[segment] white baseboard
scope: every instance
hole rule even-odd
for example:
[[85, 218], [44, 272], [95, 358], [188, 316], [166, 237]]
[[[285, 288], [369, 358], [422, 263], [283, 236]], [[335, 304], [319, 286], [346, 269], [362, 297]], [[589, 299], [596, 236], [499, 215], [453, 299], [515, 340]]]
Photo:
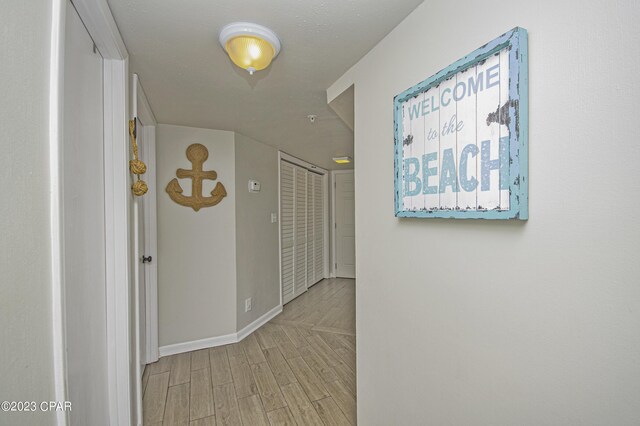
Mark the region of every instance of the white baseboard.
[[282, 312], [283, 308], [280, 304], [251, 323], [246, 326], [237, 333], [237, 341], [240, 341], [273, 318]]
[[247, 336], [276, 316], [283, 310], [282, 306], [278, 305], [239, 331], [235, 333], [192, 341], [162, 346], [159, 349], [159, 356], [162, 357], [182, 353], [208, 348], [234, 343], [241, 341]]
[[180, 343], [163, 346], [159, 347], [159, 353], [160, 357], [198, 350], [237, 342], [237, 333], [230, 334], [214, 337]]

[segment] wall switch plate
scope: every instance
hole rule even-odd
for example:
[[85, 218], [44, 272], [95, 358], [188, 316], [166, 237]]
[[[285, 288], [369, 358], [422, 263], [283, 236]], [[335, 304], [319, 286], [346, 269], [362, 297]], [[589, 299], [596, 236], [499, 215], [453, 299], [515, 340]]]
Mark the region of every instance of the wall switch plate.
[[260, 182], [253, 180], [249, 180], [248, 185], [249, 192], [259, 192], [261, 187]]
[[277, 213], [271, 213], [271, 223], [277, 223]]
[[252, 298], [249, 298], [245, 299], [245, 312], [251, 311], [252, 307]]

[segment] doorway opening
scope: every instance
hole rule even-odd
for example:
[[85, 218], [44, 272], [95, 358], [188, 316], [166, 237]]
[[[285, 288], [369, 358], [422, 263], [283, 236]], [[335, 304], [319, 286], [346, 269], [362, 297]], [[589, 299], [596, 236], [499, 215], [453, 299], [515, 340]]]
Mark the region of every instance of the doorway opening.
[[333, 225], [332, 230], [333, 275], [339, 278], [356, 278], [355, 245], [355, 201], [354, 170], [338, 170], [332, 172], [333, 189], [332, 194], [332, 221]]

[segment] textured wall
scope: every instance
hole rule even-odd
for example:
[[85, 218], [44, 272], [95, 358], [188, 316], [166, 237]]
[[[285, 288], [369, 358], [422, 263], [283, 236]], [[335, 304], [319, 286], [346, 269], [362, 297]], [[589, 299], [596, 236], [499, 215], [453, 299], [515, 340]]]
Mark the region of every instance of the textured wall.
[[[157, 132], [158, 283], [159, 323], [159, 342], [161, 346], [228, 334], [236, 332], [236, 308], [235, 177], [234, 136], [232, 132], [166, 125], [158, 125]], [[176, 168], [192, 169], [191, 163], [186, 159], [185, 148], [194, 143], [199, 143], [208, 147], [209, 157], [202, 169], [217, 171], [217, 181], [204, 181], [202, 194], [209, 194], [218, 181], [223, 183], [228, 195], [216, 206], [201, 209], [197, 212], [177, 204], [169, 198], [164, 188], [175, 176]], [[191, 195], [191, 179], [179, 179], [185, 195]]]
[[[276, 149], [239, 134], [235, 134], [236, 171], [236, 233], [237, 269], [237, 330], [241, 329], [276, 306], [280, 304], [280, 286], [278, 242], [278, 223], [270, 223], [271, 212], [278, 214], [278, 153]], [[261, 182], [261, 191], [256, 193], [248, 193], [248, 182], [251, 179]], [[252, 298], [252, 311], [245, 312], [245, 300], [248, 296]]]
[[[359, 423], [369, 425], [515, 425], [600, 424], [630, 425], [640, 423], [640, 264], [638, 260], [639, 225], [634, 213], [640, 208], [639, 156], [637, 108], [640, 34], [637, 25], [640, 9], [635, 1], [488, 1], [484, 2], [432, 0], [421, 5], [329, 90], [329, 100], [355, 82], [355, 121], [357, 260], [358, 406]], [[530, 64], [530, 219], [527, 223], [441, 220], [399, 220], [393, 216], [393, 97], [516, 25], [529, 30]]]
[[[49, 192], [49, 152], [48, 141], [49, 63], [51, 16], [51, 7], [48, 1], [32, 1], [8, 0], [2, 2], [0, 17], [0, 50], [3, 58], [0, 62], [0, 94], [0, 144], [2, 151], [0, 158], [0, 276], [0, 400], [54, 400], [52, 351]], [[0, 424], [54, 424], [55, 415], [38, 413], [28, 415], [0, 413]]]

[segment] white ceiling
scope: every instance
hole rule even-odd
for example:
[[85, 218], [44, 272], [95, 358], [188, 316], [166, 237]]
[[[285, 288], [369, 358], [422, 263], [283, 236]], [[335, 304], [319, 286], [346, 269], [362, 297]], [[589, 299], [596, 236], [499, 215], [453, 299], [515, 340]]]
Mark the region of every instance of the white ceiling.
[[[419, 4], [421, 0], [163, 0], [108, 0], [131, 57], [131, 70], [138, 73], [157, 120], [162, 123], [235, 131], [325, 168], [337, 169], [330, 157], [340, 155], [353, 155], [353, 133], [326, 104], [326, 89], [374, 46]], [[233, 21], [248, 21], [267, 26], [277, 33], [282, 43], [282, 50], [270, 67], [251, 76], [245, 71], [234, 66], [218, 42], [218, 33], [223, 26]], [[310, 113], [318, 116], [312, 125], [307, 118]]]

